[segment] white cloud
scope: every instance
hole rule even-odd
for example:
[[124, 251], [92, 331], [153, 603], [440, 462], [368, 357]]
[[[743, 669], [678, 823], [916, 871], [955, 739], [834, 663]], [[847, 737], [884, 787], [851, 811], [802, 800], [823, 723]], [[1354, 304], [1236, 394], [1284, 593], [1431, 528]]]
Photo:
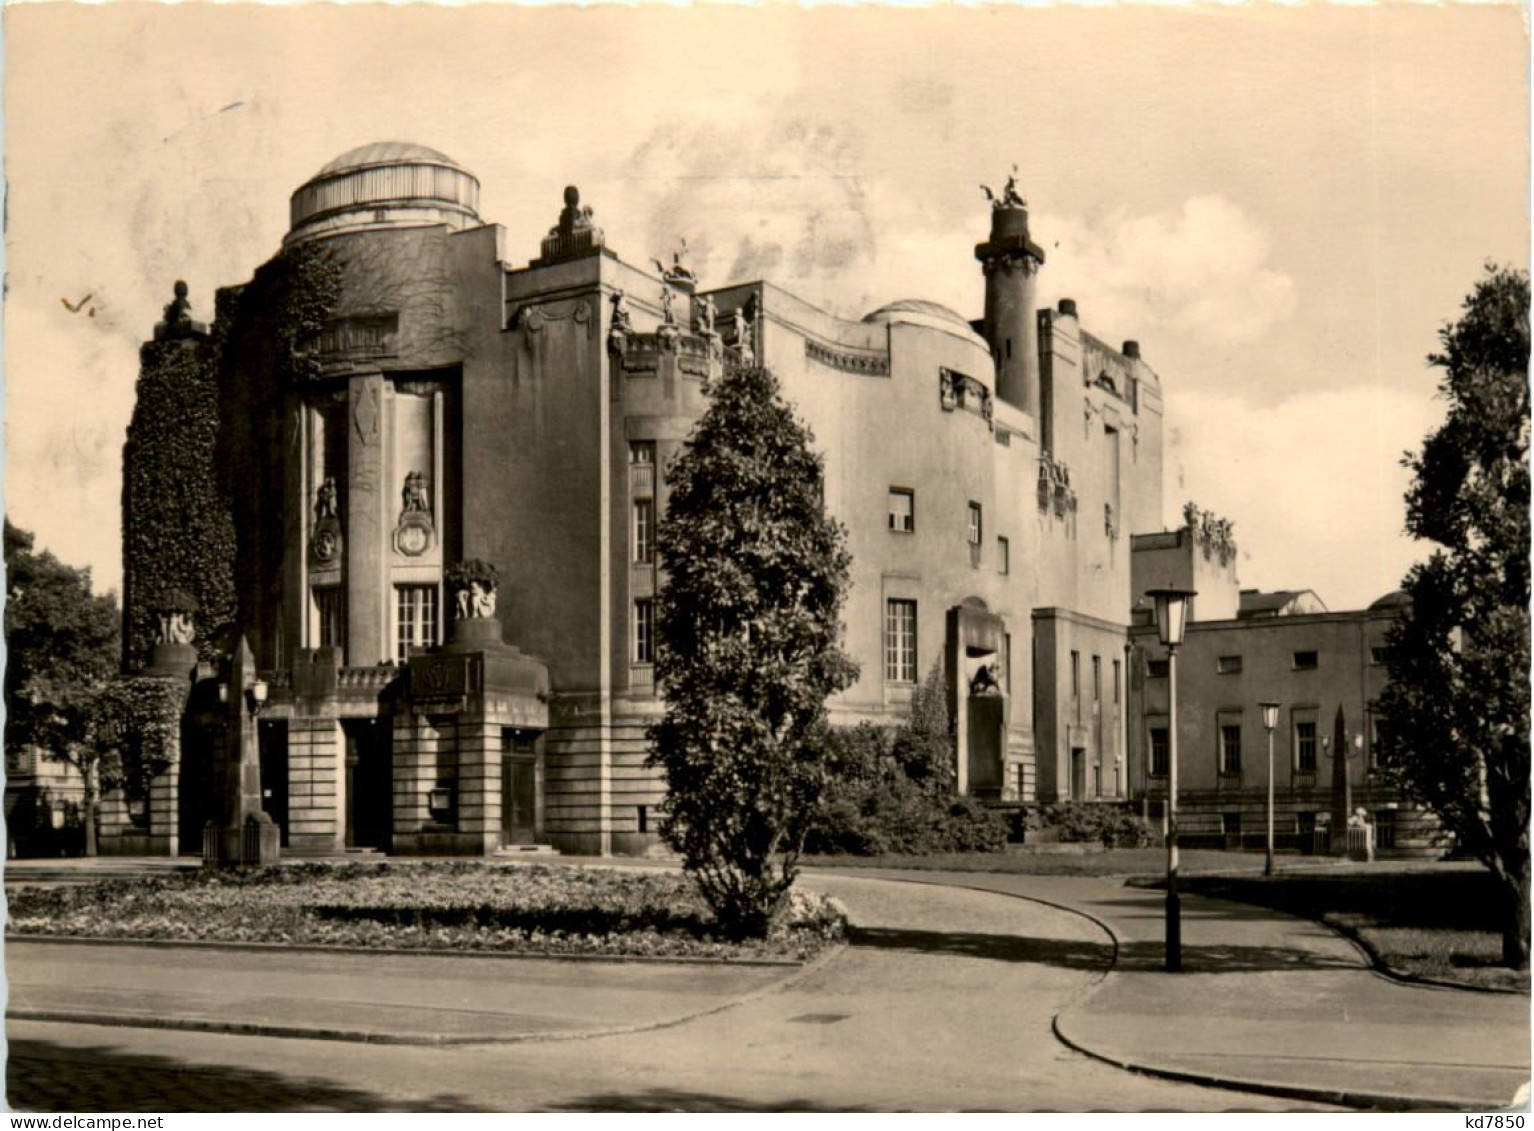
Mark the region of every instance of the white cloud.
[[1182, 393], [1171, 403], [1164, 494], [1169, 526], [1189, 498], [1234, 521], [1241, 551], [1239, 576], [1245, 588], [1313, 588], [1332, 609], [1360, 608], [1397, 586], [1409, 565], [1427, 555], [1427, 547], [1404, 539], [1404, 495], [1410, 477], [1399, 461], [1404, 451], [1418, 449], [1425, 434], [1441, 422], [1443, 406], [1425, 393], [1416, 395], [1373, 386], [1337, 389], [1291, 398], [1273, 407], [1255, 406], [1227, 393]]
[[1031, 224], [1049, 256], [1043, 284], [1051, 294], [1076, 298], [1089, 325], [1102, 325], [1126, 336], [1197, 339], [1206, 345], [1220, 346], [1255, 343], [1295, 310], [1295, 282], [1268, 262], [1273, 243], [1267, 228], [1237, 205], [1217, 195], [1190, 197], [1175, 211], [1138, 215], [1121, 208], [1088, 218], [1042, 214]]

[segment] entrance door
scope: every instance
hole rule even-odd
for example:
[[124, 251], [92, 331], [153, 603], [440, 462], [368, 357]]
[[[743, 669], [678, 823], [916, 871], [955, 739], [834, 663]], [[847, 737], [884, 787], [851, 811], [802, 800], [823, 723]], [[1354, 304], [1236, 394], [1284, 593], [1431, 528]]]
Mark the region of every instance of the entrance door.
[[387, 851], [391, 848], [392, 825], [392, 738], [390, 729], [385, 720], [365, 718], [342, 720], [345, 743], [345, 846], [349, 848]]
[[503, 845], [535, 844], [536, 826], [536, 755], [532, 735], [508, 730], [504, 733], [501, 769], [501, 794], [502, 798], [500, 840]]
[[1081, 748], [1072, 748], [1071, 753], [1071, 773], [1070, 796], [1072, 800], [1083, 800], [1086, 795], [1086, 767], [1085, 750]]
[[262, 808], [279, 827], [281, 847], [287, 847], [289, 843], [289, 771], [287, 726], [286, 721], [262, 721], [258, 728], [258, 745], [262, 802]]

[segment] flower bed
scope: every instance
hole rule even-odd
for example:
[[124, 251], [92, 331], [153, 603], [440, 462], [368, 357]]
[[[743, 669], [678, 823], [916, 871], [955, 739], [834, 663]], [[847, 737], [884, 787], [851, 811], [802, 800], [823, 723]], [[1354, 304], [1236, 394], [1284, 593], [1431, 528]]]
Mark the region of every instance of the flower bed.
[[718, 939], [711, 915], [689, 879], [679, 874], [543, 865], [496, 867], [473, 863], [289, 865], [237, 873], [200, 872], [45, 889], [24, 887], [9, 895], [9, 931], [15, 934], [396, 948], [622, 956], [805, 959], [844, 936], [846, 913], [835, 901], [813, 893], [793, 892], [767, 939], [737, 946]]

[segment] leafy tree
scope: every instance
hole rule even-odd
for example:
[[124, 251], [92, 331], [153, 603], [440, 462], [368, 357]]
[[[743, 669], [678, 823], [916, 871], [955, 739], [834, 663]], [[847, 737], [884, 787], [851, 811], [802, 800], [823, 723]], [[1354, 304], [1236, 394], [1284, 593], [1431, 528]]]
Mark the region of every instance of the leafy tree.
[[665, 715], [650, 731], [651, 764], [664, 768], [669, 786], [660, 835], [682, 856], [725, 932], [735, 937], [763, 935], [794, 881], [802, 845], [828, 777], [824, 740], [827, 697], [853, 683], [857, 668], [841, 649], [839, 616], [850, 579], [844, 531], [824, 513], [822, 462], [811, 450], [812, 436], [781, 398], [776, 380], [764, 369], [733, 371], [717, 384], [686, 450], [667, 472], [670, 503], [657, 535], [665, 576], [656, 604], [657, 677], [666, 702]]
[[93, 742], [92, 729], [96, 700], [116, 670], [120, 643], [118, 610], [114, 595], [92, 595], [89, 569], [71, 568], [46, 551], [33, 551], [34, 536], [5, 521], [4, 536], [7, 602], [5, 612], [7, 655], [4, 685], [7, 716], [5, 734], [7, 748], [35, 747], [51, 758], [72, 765], [82, 777], [87, 854], [95, 853], [95, 812], [100, 754]]
[[1443, 371], [1438, 390], [1448, 405], [1445, 421], [1405, 463], [1415, 477], [1406, 497], [1408, 532], [1443, 547], [1410, 570], [1403, 585], [1412, 601], [1391, 633], [1390, 683], [1380, 698], [1388, 766], [1407, 791], [1437, 813], [1461, 844], [1492, 870], [1506, 896], [1503, 953], [1508, 966], [1528, 968], [1530, 937], [1530, 673], [1529, 282], [1526, 272], [1490, 267], [1466, 300], [1461, 318], [1441, 331], [1442, 352], [1430, 355], [1429, 363]]

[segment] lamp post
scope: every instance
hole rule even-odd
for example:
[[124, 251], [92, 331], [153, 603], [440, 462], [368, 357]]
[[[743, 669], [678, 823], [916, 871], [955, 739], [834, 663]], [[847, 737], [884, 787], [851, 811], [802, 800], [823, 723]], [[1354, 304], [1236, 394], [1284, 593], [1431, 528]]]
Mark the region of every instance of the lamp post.
[[1274, 734], [1281, 705], [1277, 702], [1266, 701], [1259, 703], [1262, 713], [1262, 722], [1267, 734], [1267, 763], [1265, 875], [1272, 876], [1275, 872], [1274, 849]]
[[1189, 599], [1197, 595], [1193, 590], [1169, 586], [1145, 591], [1154, 602], [1158, 635], [1168, 654], [1168, 738], [1167, 861], [1165, 971], [1178, 973], [1182, 968], [1181, 951], [1180, 896], [1178, 888], [1178, 830], [1176, 813], [1178, 757], [1176, 650], [1183, 643]]

